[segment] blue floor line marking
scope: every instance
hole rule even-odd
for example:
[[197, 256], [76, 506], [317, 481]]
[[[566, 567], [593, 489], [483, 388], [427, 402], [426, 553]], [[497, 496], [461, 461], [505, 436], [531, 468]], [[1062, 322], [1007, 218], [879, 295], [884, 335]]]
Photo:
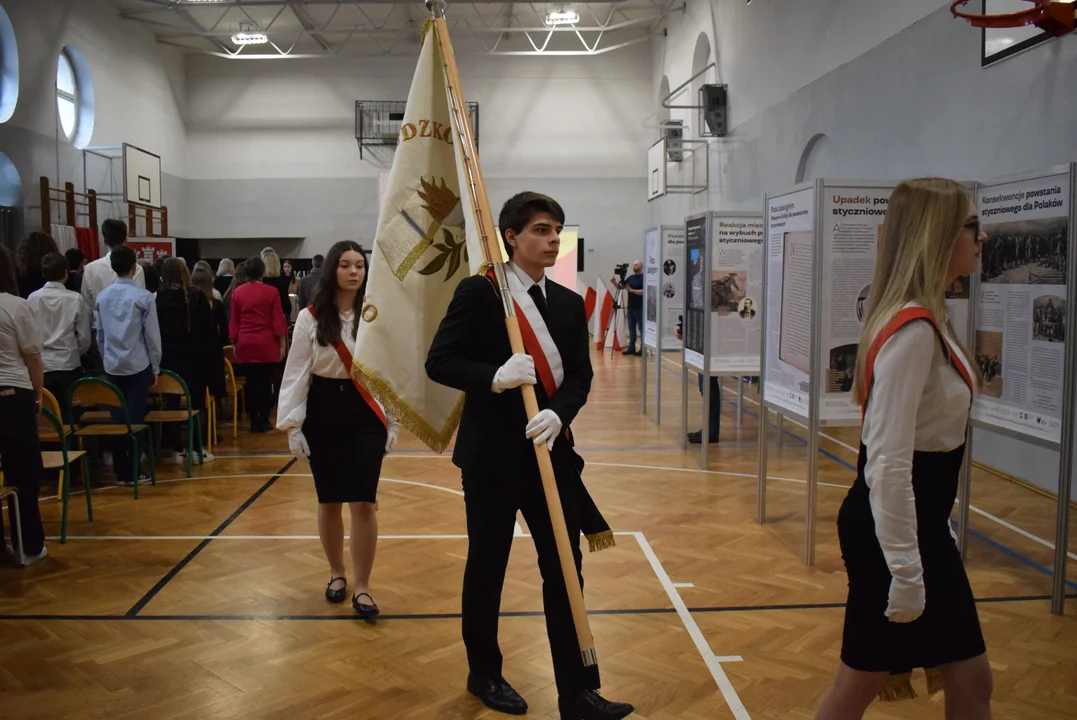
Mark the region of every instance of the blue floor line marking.
[[[1047, 567], [979, 531], [975, 530], [970, 525], [968, 529], [970, 535], [992, 548], [1049, 577], [1054, 577], [1054, 570]], [[819, 446], [819, 453], [855, 473], [857, 469], [854, 465]], [[784, 430], [784, 434], [792, 437], [802, 444], [806, 444], [807, 440], [789, 430]], [[1072, 589], [1077, 589], [1077, 582], [1066, 578], [1065, 584]], [[759, 414], [744, 408], [745, 413], [758, 420]], [[663, 365], [663, 369], [680, 378], [680, 375], [671, 369]], [[769, 427], [776, 427], [775, 423], [768, 423]], [[958, 524], [951, 521], [955, 526]]]

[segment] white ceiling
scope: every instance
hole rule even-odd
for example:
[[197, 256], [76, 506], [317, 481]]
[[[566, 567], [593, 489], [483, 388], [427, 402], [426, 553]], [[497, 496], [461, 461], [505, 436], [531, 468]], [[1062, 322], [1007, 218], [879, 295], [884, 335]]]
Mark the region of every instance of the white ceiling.
[[[186, 51], [206, 53], [239, 59], [347, 55], [416, 55], [422, 26], [430, 14], [423, 4], [414, 0], [377, 0], [357, 3], [331, 0], [111, 0], [122, 18], [142, 23], [154, 33], [160, 43], [178, 47]], [[664, 17], [684, 10], [684, 0], [623, 0], [600, 3], [510, 3], [476, 1], [447, 3], [445, 13], [456, 54], [539, 55], [592, 55], [643, 43], [661, 29]], [[578, 11], [581, 20], [576, 26], [545, 27], [545, 13], [562, 9]], [[241, 31], [267, 34], [270, 43], [241, 47], [232, 42], [232, 35]]]

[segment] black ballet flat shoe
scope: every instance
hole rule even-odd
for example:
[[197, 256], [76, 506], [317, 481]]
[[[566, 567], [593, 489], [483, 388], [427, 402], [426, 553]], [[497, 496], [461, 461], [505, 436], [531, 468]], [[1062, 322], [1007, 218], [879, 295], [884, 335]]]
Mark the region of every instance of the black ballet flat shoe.
[[621, 720], [634, 713], [634, 708], [631, 704], [607, 701], [594, 690], [588, 690], [573, 695], [559, 697], [558, 703], [561, 720]]
[[[689, 433], [687, 437], [690, 444], [702, 444], [702, 431], [695, 432]], [[716, 435], [710, 435], [708, 439], [708, 443], [718, 443], [720, 438]]]
[[501, 713], [512, 715], [526, 715], [528, 708], [526, 701], [502, 678], [495, 679], [469, 674], [467, 684], [467, 691], [481, 701], [486, 707]]
[[[325, 592], [325, 597], [329, 602], [337, 604], [342, 603], [347, 597], [347, 583], [346, 578], [340, 576], [333, 577], [327, 585]], [[338, 589], [332, 589], [332, 584], [337, 581], [344, 581], [346, 584]]]
[[[381, 613], [372, 597], [367, 593], [360, 593], [352, 597], [352, 606], [359, 618], [365, 620], [369, 620], [377, 617]], [[370, 602], [367, 604], [360, 601], [362, 597], [368, 598]]]

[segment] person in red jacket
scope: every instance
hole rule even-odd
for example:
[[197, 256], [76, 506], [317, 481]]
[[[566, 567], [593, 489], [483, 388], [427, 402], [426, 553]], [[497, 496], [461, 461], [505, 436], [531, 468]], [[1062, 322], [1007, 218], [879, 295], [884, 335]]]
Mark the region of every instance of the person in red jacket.
[[272, 430], [269, 415], [272, 402], [272, 370], [286, 357], [286, 342], [287, 326], [281, 306], [279, 294], [275, 288], [264, 284], [265, 265], [260, 257], [254, 256], [244, 263], [250, 281], [235, 288], [231, 298], [229, 333], [234, 343], [235, 358], [246, 379], [247, 407], [252, 433], [263, 433]]

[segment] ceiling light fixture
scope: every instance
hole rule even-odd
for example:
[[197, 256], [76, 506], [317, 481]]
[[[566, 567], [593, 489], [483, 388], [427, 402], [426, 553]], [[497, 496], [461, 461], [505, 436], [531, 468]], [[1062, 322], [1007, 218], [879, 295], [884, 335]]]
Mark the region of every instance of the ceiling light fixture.
[[268, 43], [268, 37], [263, 33], [240, 32], [233, 35], [231, 39], [234, 44], [242, 46], [249, 45], [259, 45]]
[[579, 13], [575, 11], [569, 11], [561, 10], [549, 13], [545, 17], [545, 23], [547, 26], [566, 25], [574, 25], [579, 23], [580, 17]]

